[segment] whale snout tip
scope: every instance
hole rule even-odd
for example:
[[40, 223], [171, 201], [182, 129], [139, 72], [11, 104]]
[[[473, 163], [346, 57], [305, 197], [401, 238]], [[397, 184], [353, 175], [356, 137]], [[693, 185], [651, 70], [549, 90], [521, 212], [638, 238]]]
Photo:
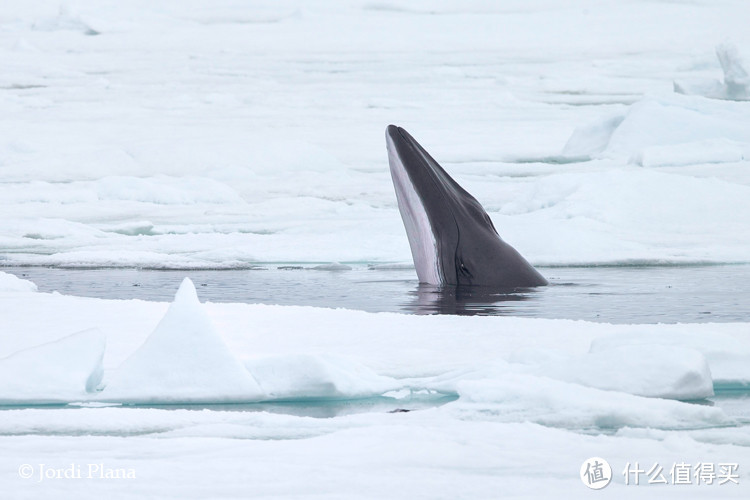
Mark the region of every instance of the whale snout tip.
[[386, 140], [389, 140], [395, 144], [401, 144], [405, 142], [411, 142], [409, 134], [402, 127], [395, 125], [391, 124], [386, 127]]

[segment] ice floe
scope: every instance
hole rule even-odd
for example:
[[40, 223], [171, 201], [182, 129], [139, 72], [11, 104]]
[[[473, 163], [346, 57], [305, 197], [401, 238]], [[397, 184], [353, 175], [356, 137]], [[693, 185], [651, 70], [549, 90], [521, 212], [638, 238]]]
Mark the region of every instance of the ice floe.
[[103, 371], [102, 361], [105, 348], [105, 336], [96, 328], [70, 335], [59, 340], [22, 350], [0, 360], [0, 404], [9, 405], [36, 405], [67, 402], [88, 399], [95, 393], [102, 379]]
[[747, 103], [732, 103], [705, 99], [700, 97], [673, 95], [674, 96], [646, 97], [629, 107], [625, 113], [612, 115], [576, 129], [564, 147], [563, 154], [575, 157], [584, 156], [595, 158], [623, 158], [643, 166], [682, 165], [689, 164], [735, 162], [746, 159], [750, 145], [750, 121]]
[[388, 391], [403, 386], [398, 381], [389, 377], [380, 376], [367, 367], [343, 358], [321, 355], [301, 354], [266, 357], [246, 361], [245, 365], [264, 391], [264, 399], [276, 400], [339, 399], [361, 398], [379, 396]]
[[[163, 318], [140, 346], [133, 346], [129, 355], [113, 354], [123, 360], [109, 367], [102, 382], [103, 339], [101, 333], [72, 336], [82, 353], [96, 353], [97, 365], [85, 362], [73, 374], [83, 370], [92, 381], [81, 385], [80, 391], [44, 392], [38, 401], [98, 401], [135, 404], [244, 403], [267, 401], [339, 400], [421, 391], [460, 396], [462, 384], [483, 380], [487, 382], [522, 377], [534, 377], [586, 388], [661, 399], [695, 400], [710, 397], [714, 390], [750, 386], [746, 360], [750, 358], [750, 347], [734, 335], [698, 333], [707, 327], [692, 328], [687, 332], [674, 332], [679, 325], [656, 328], [599, 325], [557, 320], [515, 320], [467, 318], [436, 322], [437, 318], [404, 317], [392, 314], [370, 314], [354, 311], [291, 307], [256, 306], [232, 307], [232, 322], [220, 321], [220, 331], [205, 304], [201, 304], [191, 280], [185, 279]], [[401, 342], [401, 353], [376, 354], [389, 345], [359, 336], [356, 349], [339, 349], [351, 343], [339, 335], [343, 331], [378, 334], [409, 331], [408, 340]], [[70, 369], [69, 339], [46, 344], [41, 352], [50, 358], [43, 366], [60, 372]], [[502, 323], [521, 331], [532, 329], [531, 337], [555, 342], [547, 348], [529, 348], [520, 333], [507, 333], [496, 340], [487, 328]], [[465, 348], [454, 337], [451, 323], [485, 325], [473, 338], [486, 348]], [[275, 335], [288, 341], [297, 337], [296, 331], [308, 333], [298, 337], [299, 347], [317, 344], [316, 352], [294, 352], [292, 343], [280, 351], [271, 347]], [[6, 367], [16, 357], [28, 364], [41, 360], [38, 346], [12, 355], [5, 359]], [[562, 330], [578, 349], [562, 349], [546, 329]], [[454, 354], [443, 361], [431, 358], [428, 353], [449, 349]], [[98, 315], [97, 323], [107, 325], [115, 320]], [[23, 397], [28, 402], [34, 402], [36, 388]], [[255, 323], [253, 334], [237, 326]], [[433, 345], [427, 350], [418, 344], [432, 338]], [[3, 401], [18, 399], [10, 388]], [[120, 346], [124, 339], [118, 334], [115, 344]], [[493, 355], [492, 346], [505, 346]], [[57, 296], [59, 304], [70, 299]], [[305, 328], [301, 325], [317, 325], [317, 329]], [[102, 304], [119, 303], [93, 300]]]
[[[633, 347], [643, 351], [660, 350], [667, 346], [671, 349], [678, 345], [687, 350], [698, 351], [704, 356], [710, 367], [714, 388], [718, 390], [747, 389], [750, 385], [750, 341], [743, 336], [733, 336], [715, 332], [701, 334], [684, 332], [664, 332], [658, 335], [654, 335], [644, 332], [635, 332], [631, 335], [621, 336], [605, 335], [594, 340], [591, 347], [592, 353], [605, 352], [611, 349], [617, 349]], [[677, 359], [669, 357], [667, 363], [682, 363], [685, 358]]]
[[518, 374], [511, 374], [501, 378], [462, 381], [458, 385], [459, 400], [447, 407], [445, 411], [455, 411], [464, 418], [508, 422], [529, 421], [549, 426], [582, 429], [590, 428], [607, 429], [617, 429], [623, 427], [685, 428], [711, 427], [735, 423], [721, 409], [661, 399], [645, 398], [615, 391], [606, 391], [543, 377]]
[[37, 285], [31, 281], [22, 279], [12, 274], [0, 271], [0, 292], [33, 292], [37, 291]]
[[523, 353], [524, 361], [532, 367], [531, 372], [536, 374], [593, 388], [622, 392], [640, 396], [685, 400], [703, 399], [713, 395], [713, 381], [709, 365], [703, 354], [697, 350], [680, 346], [679, 343], [662, 345], [652, 343], [616, 345], [604, 350], [598, 343], [597, 348], [586, 354], [577, 356], [551, 356], [536, 352]]

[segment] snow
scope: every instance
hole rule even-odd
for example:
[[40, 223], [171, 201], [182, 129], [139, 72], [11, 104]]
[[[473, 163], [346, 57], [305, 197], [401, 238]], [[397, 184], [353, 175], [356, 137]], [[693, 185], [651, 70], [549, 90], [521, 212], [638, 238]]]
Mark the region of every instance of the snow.
[[94, 329], [73, 334], [56, 341], [21, 350], [0, 360], [0, 404], [44, 404], [70, 401], [87, 398], [95, 392], [102, 379], [103, 373], [102, 360], [105, 348], [105, 338], [101, 331]]
[[617, 429], [623, 427], [642, 427], [674, 429], [730, 425], [734, 422], [722, 410], [708, 406], [692, 405], [665, 400], [640, 398], [619, 392], [594, 389], [546, 378], [526, 376], [511, 376], [498, 379], [464, 381], [458, 384], [460, 399], [449, 407], [449, 411], [455, 411], [464, 419], [480, 418], [486, 420], [505, 422], [529, 421], [552, 427], [580, 429]]
[[401, 386], [399, 382], [389, 377], [380, 376], [367, 367], [343, 358], [319, 355], [301, 354], [292, 354], [283, 356], [274, 356], [247, 360], [246, 367], [258, 382], [264, 391], [266, 399], [275, 400], [338, 399], [362, 398], [379, 396]]
[[[201, 304], [187, 279], [166, 314], [162, 304], [137, 301], [112, 301], [47, 294], [15, 294], [4, 299], [3, 330], [7, 332], [0, 345], [0, 355], [7, 355], [57, 338], [60, 326], [76, 330], [85, 325], [99, 325], [109, 340], [104, 359], [106, 388], [100, 394], [114, 399], [116, 380], [133, 390], [150, 394], [153, 402], [166, 402], [181, 390], [212, 390], [212, 394], [224, 394], [224, 401], [244, 402], [271, 398], [266, 394], [235, 391], [235, 401], [228, 397], [233, 381], [244, 380], [248, 373], [276, 399], [373, 396], [403, 389], [458, 393], [458, 383], [464, 380], [504, 378], [510, 376], [545, 377], [583, 386], [657, 398], [698, 399], [710, 395], [710, 381], [731, 378], [750, 382], [750, 373], [733, 364], [729, 373], [724, 365], [725, 359], [750, 355], [744, 324], [608, 325], [578, 321], [531, 319], [508, 317], [428, 317], [329, 309], [241, 304]], [[169, 368], [170, 375], [156, 377], [154, 373]], [[44, 315], [33, 315], [37, 310], [47, 311]]]
[[[218, 2], [135, 2], [124, 6], [83, 0], [72, 3], [47, 0], [30, 4], [12, 1], [0, 18], [0, 51], [5, 69], [0, 77], [0, 169], [0, 260], [3, 264], [169, 268], [247, 268], [259, 262], [404, 264], [412, 261], [388, 171], [383, 131], [389, 122], [404, 126], [487, 209], [501, 235], [534, 264], [747, 262], [750, 208], [748, 188], [749, 102], [674, 93], [672, 81], [715, 80], [737, 95], [746, 79], [741, 68], [750, 43], [744, 21], [745, 3], [585, 2], [581, 7], [557, 0], [492, 5], [449, 1], [395, 6], [387, 3], [337, 2], [302, 6], [288, 1], [247, 5], [230, 0]], [[711, 236], [690, 242], [658, 200], [699, 179], [679, 204], [686, 214], [703, 213], [713, 221], [724, 221], [727, 204], [735, 216], [727, 226], [696, 222], [690, 232]], [[613, 171], [632, 181], [620, 188], [601, 176]], [[574, 215], [554, 208], [569, 199], [581, 210]], [[632, 216], [626, 227], [599, 221]], [[703, 202], [721, 199], [727, 190], [738, 193], [729, 203]], [[663, 176], [643, 178], [642, 167], [659, 170]], [[639, 195], [641, 182], [650, 184], [650, 196]], [[644, 212], [629, 214], [634, 197]]]
[[592, 352], [631, 346], [646, 349], [658, 348], [665, 345], [681, 345], [686, 349], [697, 350], [703, 354], [710, 366], [714, 387], [724, 390], [741, 389], [748, 387], [750, 383], [745, 374], [746, 368], [750, 359], [750, 343], [746, 336], [740, 337], [725, 336], [716, 331], [711, 336], [703, 335], [668, 333], [655, 337], [644, 332], [636, 332], [625, 337], [604, 336], [592, 342], [591, 348]]
[[206, 403], [233, 402], [260, 399], [262, 392], [255, 379], [234, 356], [215, 331], [210, 320], [202, 308], [192, 281], [185, 277], [167, 313], [147, 339], [118, 369], [106, 383], [100, 397], [107, 401], [135, 403]]
[[314, 270], [329, 271], [345, 271], [352, 270], [352, 267], [345, 264], [343, 264], [336, 262], [326, 264], [321, 264], [310, 268]]
[[[39, 366], [56, 367], [48, 401], [75, 402], [73, 407], [54, 409], [4, 409], [0, 427], [5, 475], [16, 492], [29, 486], [15, 472], [23, 462], [54, 467], [103, 462], [109, 467], [135, 468], [137, 481], [107, 485], [121, 497], [145, 494], [182, 497], [233, 496], [249, 487], [240, 471], [252, 467], [274, 481], [254, 480], [251, 494], [353, 496], [366, 483], [375, 497], [384, 494], [432, 497], [441, 494], [486, 496], [500, 486], [537, 498], [558, 487], [572, 494], [583, 488], [574, 472], [589, 456], [605, 456], [617, 474], [629, 462], [729, 461], [745, 463], [750, 457], [741, 443], [748, 442], [746, 420], [718, 406], [678, 401], [710, 395], [711, 373], [727, 374], [726, 359], [747, 352], [747, 323], [651, 325], [620, 325], [507, 317], [416, 316], [306, 307], [200, 303], [190, 282], [185, 280], [171, 305], [135, 300], [101, 300], [42, 293], [9, 292], [2, 300], [0, 354], [12, 359], [26, 357], [25, 368], [7, 367], [10, 376], [26, 373], [22, 386], [26, 398], [42, 396]], [[368, 410], [366, 400], [359, 412], [329, 413], [330, 419], [283, 414], [283, 407], [209, 407], [164, 409], [91, 404], [95, 402], [134, 403], [238, 402], [283, 400], [291, 412], [305, 401], [378, 397], [409, 413]], [[85, 491], [72, 482], [42, 480], [33, 494], [96, 495], [104, 491], [101, 483], [87, 483]], [[102, 333], [78, 335], [32, 348], [85, 325], [98, 325]], [[105, 370], [97, 392], [85, 392], [95, 361]], [[735, 379], [750, 382], [749, 364], [732, 363], [729, 369]], [[163, 475], [178, 481], [167, 491], [160, 486]], [[434, 408], [418, 409], [417, 401], [434, 401]], [[614, 494], [626, 497], [630, 491], [610, 485]], [[531, 471], [533, 463], [545, 471], [544, 479]], [[83, 362], [84, 351], [92, 353], [89, 364]], [[96, 338], [107, 337], [106, 351]]]
[[750, 100], [750, 77], [746, 71], [744, 63], [737, 47], [729, 43], [724, 43], [716, 46], [716, 54], [724, 74], [723, 82], [715, 81], [701, 81], [679, 82], [675, 81], [674, 87], [676, 93], [702, 95], [706, 97], [729, 100]]
[[[133, 390], [150, 394], [153, 401], [165, 402], [180, 390], [207, 390], [210, 381], [212, 394], [229, 394], [233, 383], [252, 373], [260, 386], [279, 399], [373, 396], [401, 389], [457, 393], [459, 381], [514, 376], [545, 377], [583, 386], [658, 398], [699, 399], [711, 393], [705, 383], [728, 378], [750, 382], [750, 372], [733, 363], [728, 372], [725, 360], [750, 356], [745, 324], [608, 325], [578, 321], [499, 317], [419, 316], [304, 307], [200, 303], [187, 279], [166, 312], [163, 304], [138, 301], [114, 301], [63, 296], [58, 294], [14, 294], [3, 299], [2, 331], [7, 332], [0, 344], [0, 355], [6, 356], [60, 338], [61, 327], [72, 331], [96, 324], [108, 339], [103, 361], [105, 389], [99, 395], [114, 398], [116, 380]], [[266, 394], [235, 391], [236, 401], [271, 399]], [[171, 376], [154, 377], [154, 373], [169, 368]]]
[[[649, 397], [686, 400], [706, 398], [713, 395], [713, 381], [707, 360], [699, 350], [700, 342], [693, 348], [679, 347], [684, 335], [669, 337], [665, 345], [649, 339], [638, 343], [639, 335], [627, 337], [631, 343], [609, 345], [617, 340], [596, 337], [590, 351], [582, 355], [562, 353], [558, 350], [516, 350], [506, 354], [507, 362], [500, 358], [485, 358], [485, 367], [478, 352], [471, 352], [464, 364], [436, 366], [429, 371], [398, 372], [399, 379], [380, 374], [349, 356], [326, 354], [292, 353], [259, 356], [247, 348], [240, 352], [252, 356], [242, 363], [228, 346], [199, 300], [193, 283], [187, 277], [181, 285], [173, 302], [155, 329], [137, 349], [114, 368], [102, 382], [103, 341], [100, 334], [77, 335], [12, 355], [5, 361], [8, 367], [16, 366], [12, 360], [21, 359], [27, 371], [33, 371], [35, 361], [51, 358], [44, 364], [52, 370], [64, 370], [76, 361], [69, 355], [71, 339], [76, 339], [74, 347], [95, 357], [94, 368], [83, 368], [88, 382], [82, 385], [89, 394], [67, 390], [72, 399], [59, 394], [51, 398], [59, 402], [96, 400], [117, 403], [183, 404], [188, 403], [248, 403], [273, 400], [331, 400], [387, 396], [394, 391], [425, 391], [447, 395], [460, 395], [459, 383], [465, 380], [505, 378], [529, 373], [589, 387]], [[323, 312], [323, 318], [339, 326], [332, 331], [355, 329], [359, 322], [374, 324], [387, 331], [398, 331], [403, 320], [398, 315], [374, 316], [348, 311]], [[30, 393], [24, 397], [15, 396], [14, 387], [0, 394], [4, 401], [26, 400], [34, 402], [38, 383], [24, 382], [25, 377], [18, 377], [17, 386], [31, 385]], [[321, 312], [311, 308], [282, 308], [282, 311], [298, 309], [296, 316], [315, 318]], [[736, 349], [717, 349], [713, 343], [712, 357], [738, 353]], [[78, 361], [85, 367], [92, 366], [85, 357]], [[416, 365], [418, 359], [407, 356], [404, 360]], [[750, 383], [743, 380], [735, 375], [734, 384]], [[8, 377], [13, 377], [13, 368], [7, 368]], [[55, 379], [62, 382], [68, 378], [61, 376]], [[427, 366], [422, 359], [422, 371]]]
[[[565, 146], [564, 153], [571, 156], [610, 157], [630, 158], [643, 166], [652, 166], [647, 163], [653, 147], [679, 146], [684, 150], [673, 164], [667, 155], [665, 165], [675, 165], [740, 161], [744, 159], [742, 149], [750, 146], [750, 139], [748, 111], [750, 107], [747, 103], [730, 103], [674, 94], [661, 97], [647, 97], [631, 105], [626, 112], [618, 116], [605, 118], [594, 124], [577, 129]], [[734, 153], [724, 153], [720, 141], [737, 143]], [[652, 158], [651, 162], [657, 166], [661, 163]], [[684, 151], [685, 145], [692, 148]]]
[[[412, 262], [388, 171], [383, 132], [389, 122], [403, 126], [485, 207], [502, 236], [534, 264], [747, 263], [750, 241], [750, 104], [747, 100], [748, 4], [740, 0], [679, 2], [594, 0], [479, 1], [345, 2], [131, 1], [8, 1], [0, 13], [0, 264], [79, 267], [246, 268], [261, 262], [294, 262], [341, 272], [355, 263], [402, 269]], [[36, 285], [0, 271], [0, 475], [4, 493], [15, 498], [493, 498], [577, 498], [587, 491], [576, 474], [585, 459], [596, 456], [608, 459], [615, 475], [605, 494], [614, 498], [748, 497], [750, 432], [743, 398], [750, 383], [748, 323], [651, 325], [621, 325], [508, 317], [411, 316], [301, 307], [200, 303], [191, 284], [185, 282], [173, 304], [84, 298], [35, 292]], [[625, 486], [622, 469], [637, 461], [642, 464], [739, 463], [739, 486]], [[136, 471], [136, 480], [44, 479], [38, 469], [93, 463]], [[328, 418], [286, 414], [316, 405], [365, 409], [327, 413]], [[13, 403], [75, 403], [39, 408], [6, 406]], [[26, 480], [18, 476], [22, 464], [31, 464], [36, 475]], [[128, 403], [173, 404], [167, 408], [131, 407]], [[389, 414], [381, 404], [412, 411]]]
[[[680, 346], [679, 339], [675, 339], [674, 345], [662, 345], [651, 343], [616, 346], [608, 349], [599, 348], [582, 356], [564, 357], [541, 363], [536, 372], [558, 379], [600, 389], [618, 391], [642, 396], [684, 400], [701, 399], [714, 395], [712, 375], [706, 358], [700, 351]], [[532, 362], [545, 358], [534, 356]]]
[[37, 286], [33, 282], [19, 278], [14, 275], [0, 271], [0, 292], [33, 292], [37, 291]]

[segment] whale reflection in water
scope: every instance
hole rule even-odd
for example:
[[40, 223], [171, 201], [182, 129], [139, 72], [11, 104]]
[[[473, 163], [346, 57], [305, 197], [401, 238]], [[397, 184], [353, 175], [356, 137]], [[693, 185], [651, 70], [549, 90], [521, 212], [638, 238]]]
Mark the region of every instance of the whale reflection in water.
[[451, 285], [444, 285], [440, 286], [425, 284], [419, 284], [410, 294], [411, 300], [402, 308], [406, 311], [416, 314], [427, 314], [476, 315], [512, 315], [518, 313], [517, 308], [513, 307], [514, 303], [531, 300], [542, 291], [532, 287], [501, 288], [477, 286]]

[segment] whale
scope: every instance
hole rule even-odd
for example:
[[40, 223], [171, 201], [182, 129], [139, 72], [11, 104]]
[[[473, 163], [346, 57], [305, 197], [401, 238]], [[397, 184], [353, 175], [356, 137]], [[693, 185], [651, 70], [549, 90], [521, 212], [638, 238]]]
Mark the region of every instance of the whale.
[[390, 124], [386, 129], [386, 142], [390, 171], [400, 212], [406, 232], [419, 282], [435, 286], [477, 286], [507, 289], [543, 286], [549, 283], [518, 251], [500, 237], [489, 216], [480, 203], [456, 182], [405, 129]]

